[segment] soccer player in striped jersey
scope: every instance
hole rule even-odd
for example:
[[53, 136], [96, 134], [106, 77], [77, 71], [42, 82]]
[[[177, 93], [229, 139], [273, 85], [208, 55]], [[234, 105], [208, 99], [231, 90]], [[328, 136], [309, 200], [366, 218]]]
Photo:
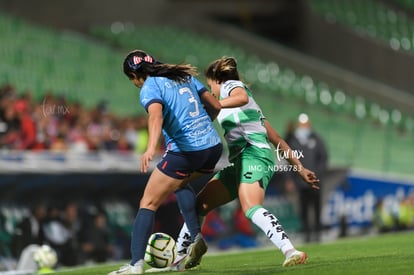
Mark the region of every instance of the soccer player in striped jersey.
[[[303, 252], [296, 250], [282, 226], [279, 220], [275, 216], [262, 206], [267, 186], [273, 175], [275, 162], [275, 151], [271, 147], [270, 143], [287, 157], [290, 163], [300, 175], [312, 188], [319, 189], [317, 177], [314, 172], [309, 170], [304, 167], [289, 146], [271, 126], [264, 116], [260, 108], [255, 101], [249, 88], [240, 80], [236, 60], [231, 57], [223, 57], [211, 63], [206, 70], [205, 77], [213, 95], [219, 100], [222, 107], [217, 119], [224, 131], [224, 136], [228, 146], [230, 165], [217, 173], [197, 196], [197, 210], [201, 219], [211, 210], [235, 199], [239, 198], [241, 206], [247, 218], [261, 229], [273, 243], [286, 256], [283, 266], [290, 266], [305, 263], [308, 256]], [[186, 254], [189, 236], [185, 223], [178, 237], [178, 251]], [[194, 266], [200, 263], [202, 255], [198, 255], [197, 262], [191, 262]]]
[[148, 240], [153, 230], [154, 222], [154, 213], [167, 196], [175, 192], [180, 210], [190, 231], [192, 245], [190, 245], [189, 250], [194, 246], [197, 251], [197, 243], [202, 239], [199, 221], [195, 209], [195, 194], [187, 185], [190, 181], [212, 172], [221, 156], [222, 150], [221, 140], [214, 127], [213, 122], [221, 108], [219, 103], [195, 77], [196, 69], [189, 65], [180, 65], [161, 63], [145, 52], [140, 50], [135, 50], [127, 55], [123, 64], [124, 72], [136, 87], [140, 88], [140, 103], [148, 113], [148, 144], [146, 150], [141, 157], [141, 172], [147, 173], [150, 163], [156, 152], [156, 148], [162, 132], [164, 136], [167, 150], [164, 155], [150, 175], [140, 202], [140, 206], [133, 225], [131, 243], [131, 252], [132, 258], [130, 263], [108, 274], [114, 275], [127, 274], [144, 274], [144, 255]]

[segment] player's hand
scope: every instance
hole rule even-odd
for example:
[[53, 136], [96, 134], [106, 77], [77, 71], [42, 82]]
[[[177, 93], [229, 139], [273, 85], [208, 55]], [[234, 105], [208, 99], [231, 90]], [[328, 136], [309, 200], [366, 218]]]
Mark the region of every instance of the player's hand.
[[141, 172], [143, 173], [147, 173], [151, 162], [153, 158], [154, 152], [147, 150], [141, 157]]
[[299, 172], [301, 177], [302, 177], [304, 181], [311, 185], [312, 188], [315, 189], [320, 189], [320, 187], [316, 184], [318, 184], [320, 180], [319, 180], [314, 172], [308, 169], [304, 168]]

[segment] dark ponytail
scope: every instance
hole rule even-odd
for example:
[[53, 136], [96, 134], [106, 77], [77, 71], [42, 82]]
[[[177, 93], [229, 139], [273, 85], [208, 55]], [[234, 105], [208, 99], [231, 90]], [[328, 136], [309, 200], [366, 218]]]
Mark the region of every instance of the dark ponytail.
[[156, 61], [154, 58], [143, 51], [139, 50], [134, 50], [127, 55], [124, 61], [123, 66], [123, 70], [126, 76], [131, 79], [138, 78], [142, 78], [146, 79], [147, 76], [155, 76], [166, 77], [172, 80], [179, 82], [183, 82], [188, 81], [191, 75], [197, 75], [197, 71], [196, 68], [188, 64], [183, 65], [167, 64]]

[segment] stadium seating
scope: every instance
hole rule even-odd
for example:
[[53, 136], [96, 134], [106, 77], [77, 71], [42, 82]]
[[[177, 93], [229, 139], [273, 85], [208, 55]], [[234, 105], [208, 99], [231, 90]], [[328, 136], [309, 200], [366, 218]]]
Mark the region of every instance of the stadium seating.
[[398, 4], [403, 7], [413, 10], [414, 10], [414, 1], [410, 0], [394, 0], [393, 2], [397, 3]]
[[[414, 51], [414, 38], [413, 34], [414, 28], [414, 21], [408, 17], [405, 13], [387, 6], [380, 1], [372, 0], [361, 1], [357, 0], [310, 0], [308, 2], [312, 10], [322, 15], [330, 21], [334, 21], [349, 27], [362, 35], [366, 35], [389, 44], [392, 49], [399, 50]], [[412, 1], [400, 0], [401, 4], [414, 6]]]
[[108, 45], [101, 45], [94, 41], [79, 34], [70, 32], [60, 32], [32, 25], [18, 19], [5, 15], [0, 15], [0, 38], [2, 42], [0, 49], [0, 57], [2, 61], [0, 65], [0, 83], [12, 83], [19, 91], [30, 90], [38, 100], [47, 91], [57, 94], [65, 95], [69, 100], [79, 100], [89, 108], [101, 100], [109, 101], [112, 110], [120, 114], [128, 114], [141, 112], [137, 105], [137, 93], [133, 86], [125, 80], [121, 67], [123, 53], [118, 52]]

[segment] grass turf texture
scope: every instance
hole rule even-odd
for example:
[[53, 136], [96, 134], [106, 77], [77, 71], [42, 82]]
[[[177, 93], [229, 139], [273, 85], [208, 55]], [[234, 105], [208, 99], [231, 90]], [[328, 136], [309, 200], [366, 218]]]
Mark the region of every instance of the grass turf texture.
[[[211, 255], [207, 254], [203, 259], [201, 267], [196, 270], [191, 270], [184, 273], [193, 275], [206, 274], [224, 275], [231, 274], [251, 275], [274, 274], [300, 274], [313, 275], [336, 274], [399, 274], [414, 274], [414, 232], [381, 235], [373, 237], [347, 238], [331, 243], [303, 245], [296, 247], [308, 253], [308, 264], [285, 268], [281, 266], [284, 258], [278, 250], [274, 249], [251, 250], [247, 251]], [[80, 275], [105, 274], [120, 267], [123, 263], [118, 264], [109, 264], [90, 267], [82, 267], [74, 269], [57, 271], [55, 274], [61, 275], [65, 274]], [[162, 273], [146, 273], [149, 274], [183, 274], [175, 272], [164, 272]]]

